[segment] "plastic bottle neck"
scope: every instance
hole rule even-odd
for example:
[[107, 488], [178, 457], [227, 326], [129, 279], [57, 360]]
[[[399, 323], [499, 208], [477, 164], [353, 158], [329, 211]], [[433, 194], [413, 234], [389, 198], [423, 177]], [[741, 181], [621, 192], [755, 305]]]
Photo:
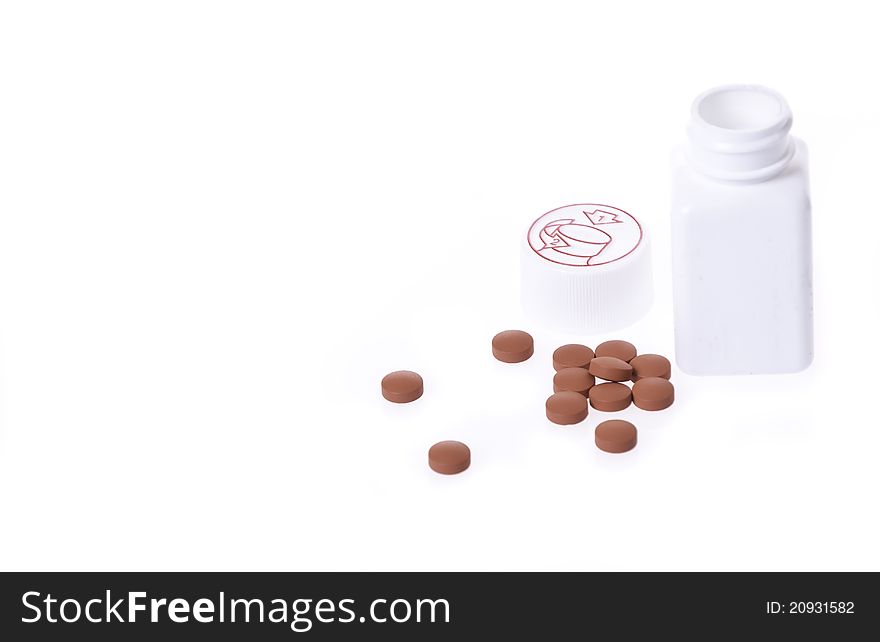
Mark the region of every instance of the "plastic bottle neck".
[[783, 171], [794, 155], [794, 143], [789, 133], [792, 123], [792, 113], [784, 98], [775, 91], [756, 85], [729, 85], [712, 89], [699, 96], [693, 103], [685, 152], [689, 162], [697, 172], [714, 179], [739, 182], [756, 182], [770, 179]]

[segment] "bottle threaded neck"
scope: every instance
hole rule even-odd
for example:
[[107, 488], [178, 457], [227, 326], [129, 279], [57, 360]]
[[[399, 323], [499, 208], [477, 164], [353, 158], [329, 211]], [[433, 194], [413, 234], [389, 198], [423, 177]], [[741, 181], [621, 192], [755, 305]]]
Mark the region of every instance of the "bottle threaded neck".
[[785, 99], [775, 91], [758, 85], [726, 85], [704, 92], [693, 102], [686, 152], [689, 161], [698, 172], [715, 179], [752, 182], [766, 180], [778, 174], [786, 168], [794, 153], [794, 144], [789, 134], [792, 124], [792, 113]]

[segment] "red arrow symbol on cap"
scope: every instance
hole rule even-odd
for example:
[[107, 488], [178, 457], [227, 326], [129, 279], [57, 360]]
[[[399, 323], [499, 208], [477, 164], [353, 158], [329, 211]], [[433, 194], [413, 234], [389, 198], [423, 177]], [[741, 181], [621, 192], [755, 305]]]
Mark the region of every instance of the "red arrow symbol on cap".
[[598, 209], [591, 212], [584, 211], [584, 213], [593, 225], [602, 225], [614, 223], [621, 223], [621, 221], [618, 214], [604, 210]]

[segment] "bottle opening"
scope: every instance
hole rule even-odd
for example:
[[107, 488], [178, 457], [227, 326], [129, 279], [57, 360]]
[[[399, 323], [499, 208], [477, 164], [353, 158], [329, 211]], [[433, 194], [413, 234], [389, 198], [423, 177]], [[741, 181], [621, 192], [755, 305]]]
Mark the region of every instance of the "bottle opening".
[[784, 98], [773, 90], [757, 85], [727, 85], [708, 90], [693, 102], [688, 132], [687, 158], [697, 171], [716, 179], [736, 181], [754, 181], [765, 180], [780, 173], [794, 156], [795, 146], [789, 134], [792, 124], [792, 114]]
[[696, 106], [696, 112], [703, 121], [712, 126], [733, 131], [753, 131], [766, 129], [778, 124], [781, 119], [785, 119], [788, 110], [784, 100], [776, 93], [761, 87], [741, 86], [739, 87], [722, 87], [703, 95]]

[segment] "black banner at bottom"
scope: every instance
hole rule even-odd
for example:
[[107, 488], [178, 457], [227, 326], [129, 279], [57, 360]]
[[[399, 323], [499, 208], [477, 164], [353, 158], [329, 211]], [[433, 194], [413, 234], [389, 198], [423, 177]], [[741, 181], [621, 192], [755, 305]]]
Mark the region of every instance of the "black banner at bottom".
[[843, 640], [864, 639], [880, 631], [880, 592], [876, 573], [227, 573], [8, 573], [0, 575], [0, 640], [181, 640], [206, 639], [290, 640], [400, 640], [469, 639], [479, 634], [548, 640], [613, 633], [616, 639], [626, 639], [645, 632], [682, 639], [727, 639], [738, 634]]

